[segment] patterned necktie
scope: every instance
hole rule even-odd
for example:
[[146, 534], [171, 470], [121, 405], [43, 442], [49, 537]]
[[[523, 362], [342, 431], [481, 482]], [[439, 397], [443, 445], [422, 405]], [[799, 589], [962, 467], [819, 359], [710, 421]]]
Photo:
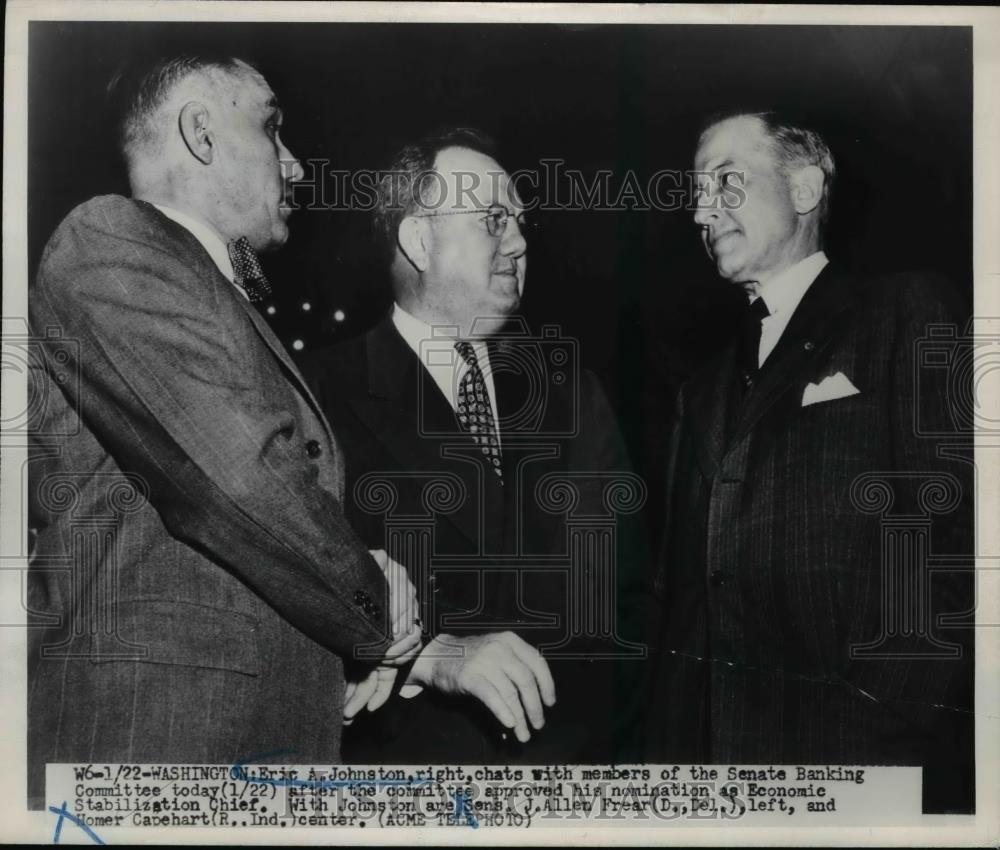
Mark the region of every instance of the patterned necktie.
[[265, 299], [271, 293], [271, 288], [265, 276], [256, 252], [246, 237], [242, 237], [229, 243], [228, 247], [229, 255], [233, 265], [235, 282], [245, 290], [251, 303], [257, 303]]
[[502, 483], [503, 479], [499, 439], [496, 422], [486, 384], [473, 347], [470, 343], [456, 340], [455, 347], [468, 366], [459, 384], [457, 398], [457, 415], [461, 427], [470, 433]]

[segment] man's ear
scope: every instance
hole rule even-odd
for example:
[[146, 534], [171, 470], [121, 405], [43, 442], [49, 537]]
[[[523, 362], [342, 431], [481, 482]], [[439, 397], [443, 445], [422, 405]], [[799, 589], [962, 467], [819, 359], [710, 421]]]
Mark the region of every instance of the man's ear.
[[412, 216], [408, 216], [403, 218], [399, 225], [397, 237], [399, 246], [405, 256], [418, 272], [422, 273], [427, 270], [429, 263], [429, 234], [425, 223], [422, 219]]
[[202, 163], [206, 165], [211, 164], [213, 157], [213, 139], [209, 126], [209, 113], [207, 108], [199, 102], [192, 101], [185, 104], [179, 115], [179, 128], [186, 145], [192, 155]]
[[814, 165], [809, 165], [795, 171], [790, 177], [791, 196], [794, 207], [798, 214], [807, 214], [813, 211], [821, 201], [825, 179], [822, 169]]

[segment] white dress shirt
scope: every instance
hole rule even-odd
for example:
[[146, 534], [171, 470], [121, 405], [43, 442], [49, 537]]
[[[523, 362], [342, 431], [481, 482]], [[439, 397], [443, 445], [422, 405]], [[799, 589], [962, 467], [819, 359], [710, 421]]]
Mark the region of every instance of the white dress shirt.
[[[458, 411], [458, 388], [469, 367], [455, 348], [458, 329], [454, 326], [431, 326], [409, 314], [396, 303], [391, 316], [394, 326], [424, 366], [454, 411]], [[480, 339], [471, 341], [491, 402], [499, 442], [500, 436], [496, 394], [490, 364], [487, 344]]]
[[760, 343], [758, 357], [758, 367], [762, 365], [778, 343], [794, 312], [806, 292], [819, 274], [828, 263], [828, 259], [823, 251], [818, 251], [787, 269], [761, 286], [757, 294], [749, 299], [751, 304], [759, 297], [763, 297], [770, 314], [762, 320]]
[[166, 216], [189, 231], [205, 249], [221, 273], [232, 283], [244, 298], [248, 298], [244, 289], [235, 282], [235, 275], [231, 259], [227, 247], [220, 237], [208, 226], [191, 216], [169, 207], [159, 204], [152, 204]]

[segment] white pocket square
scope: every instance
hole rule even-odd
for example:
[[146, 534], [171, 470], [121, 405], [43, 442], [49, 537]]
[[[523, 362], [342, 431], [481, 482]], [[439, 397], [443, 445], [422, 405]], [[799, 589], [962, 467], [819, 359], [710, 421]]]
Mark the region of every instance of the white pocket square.
[[855, 395], [861, 393], [843, 373], [839, 372], [834, 375], [828, 376], [818, 383], [809, 383], [805, 388], [802, 399], [802, 407], [817, 403], [824, 402]]

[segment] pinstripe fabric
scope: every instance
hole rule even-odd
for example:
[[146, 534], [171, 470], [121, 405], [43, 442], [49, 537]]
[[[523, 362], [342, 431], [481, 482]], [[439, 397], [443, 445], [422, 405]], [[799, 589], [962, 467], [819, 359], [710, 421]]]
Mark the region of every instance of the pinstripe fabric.
[[[900, 659], [920, 642], [913, 636], [897, 636], [885, 645], [898, 658], [862, 661], [851, 656], [851, 647], [875, 639], [883, 625], [881, 584], [886, 517], [861, 511], [851, 496], [852, 483], [867, 473], [889, 474], [895, 500], [892, 512], [919, 514], [920, 485], [940, 474], [952, 475], [962, 488], [962, 502], [929, 521], [934, 551], [968, 556], [972, 550], [970, 465], [935, 456], [942, 439], [916, 436], [916, 420], [952, 430], [946, 369], [923, 373], [917, 395], [916, 344], [930, 323], [955, 321], [929, 281], [913, 276], [861, 281], [828, 266], [808, 291], [742, 408], [734, 402], [735, 346], [682, 389], [671, 443], [667, 533], [658, 586], [664, 607], [649, 754], [656, 761], [703, 760], [726, 763], [939, 764], [955, 758], [956, 720], [971, 707], [971, 630], [938, 630], [941, 639], [962, 645], [962, 659]], [[934, 612], [966, 611], [972, 598], [969, 575], [936, 575], [931, 595]], [[860, 394], [801, 407], [805, 385], [843, 371]]]
[[35, 538], [28, 578], [28, 602], [32, 612], [28, 662], [29, 802], [41, 807], [45, 762], [230, 762], [264, 752], [288, 750], [274, 761], [333, 763], [339, 759], [343, 682], [342, 659], [362, 643], [385, 648], [382, 618], [357, 602], [361, 596], [385, 611], [385, 579], [343, 518], [344, 461], [332, 432], [287, 354], [258, 314], [222, 275], [194, 237], [147, 204], [107, 195], [74, 209], [51, 238], [29, 297], [32, 330], [45, 339], [32, 356], [32, 394], [28, 511]]

